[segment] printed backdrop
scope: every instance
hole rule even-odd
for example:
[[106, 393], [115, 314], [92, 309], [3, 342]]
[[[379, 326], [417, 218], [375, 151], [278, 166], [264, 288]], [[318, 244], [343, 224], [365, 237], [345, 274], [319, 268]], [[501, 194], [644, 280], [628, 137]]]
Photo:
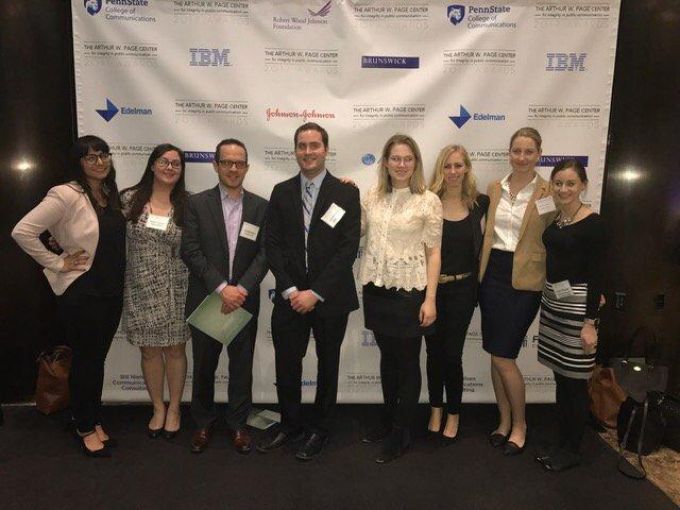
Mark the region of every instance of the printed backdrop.
[[[187, 152], [187, 185], [192, 192], [215, 186], [218, 181], [210, 163], [216, 143], [226, 137], [240, 138], [249, 148], [251, 167], [244, 183], [249, 190], [268, 198], [274, 184], [296, 174], [292, 136], [296, 127], [306, 121], [317, 121], [330, 132], [330, 152], [326, 163], [331, 173], [353, 179], [364, 192], [377, 181], [376, 160], [386, 139], [397, 131], [411, 134], [420, 144], [429, 178], [439, 148], [449, 143], [463, 144], [469, 149], [480, 190], [509, 171], [507, 148], [510, 134], [526, 124], [540, 129], [544, 143], [540, 173], [546, 178], [553, 164], [565, 155], [581, 157], [588, 167], [590, 182], [586, 198], [597, 211], [600, 205], [619, 12], [619, 0], [570, 0], [451, 3], [434, 1], [369, 0], [241, 1], [207, 0], [72, 0], [78, 132], [101, 135], [111, 146], [121, 189], [138, 182], [153, 146], [166, 141], [177, 145]], [[342, 351], [339, 391], [340, 402], [376, 402], [381, 400], [377, 347], [371, 333], [364, 329], [361, 311], [351, 314]], [[148, 399], [139, 367], [139, 351], [128, 344], [121, 329], [107, 359], [104, 399], [110, 401], [144, 401]], [[276, 402], [269, 291], [275, 286], [270, 273], [264, 280], [254, 372], [254, 401]], [[464, 350], [465, 402], [493, 402], [488, 357], [481, 348], [479, 312], [474, 314]], [[536, 362], [537, 326], [533, 324], [518, 360], [526, 379], [528, 402], [547, 402], [555, 399], [551, 374]], [[303, 394], [306, 401], [312, 401], [317, 380], [313, 340], [304, 361]], [[217, 399], [226, 400], [226, 353], [217, 371]], [[191, 364], [184, 398], [191, 396]]]

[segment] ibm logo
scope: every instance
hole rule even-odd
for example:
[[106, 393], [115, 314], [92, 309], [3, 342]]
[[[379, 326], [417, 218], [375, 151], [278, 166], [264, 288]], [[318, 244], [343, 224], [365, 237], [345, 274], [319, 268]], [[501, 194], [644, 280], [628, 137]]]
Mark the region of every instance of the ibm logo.
[[559, 72], [572, 71], [585, 71], [586, 69], [584, 64], [587, 54], [585, 53], [546, 53], [547, 58], [546, 71], [555, 71]]
[[230, 51], [229, 49], [218, 49], [196, 48], [190, 48], [189, 50], [191, 58], [190, 62], [190, 66], [229, 66], [231, 65], [228, 59]]

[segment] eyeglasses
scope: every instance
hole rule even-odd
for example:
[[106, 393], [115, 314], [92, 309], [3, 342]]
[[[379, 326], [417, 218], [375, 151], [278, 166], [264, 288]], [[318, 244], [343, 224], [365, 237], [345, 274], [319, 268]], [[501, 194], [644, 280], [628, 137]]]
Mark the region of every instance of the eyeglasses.
[[159, 167], [164, 169], [171, 165], [172, 169], [177, 170], [181, 169], [181, 160], [175, 160], [171, 161], [163, 157], [162, 157], [158, 159], [157, 158], [156, 163]]
[[232, 167], [236, 167], [236, 169], [241, 170], [245, 169], [248, 165], [247, 161], [240, 160], [236, 161], [226, 159], [222, 159], [218, 161], [219, 167], [224, 170], [228, 170], [232, 168]]
[[89, 154], [82, 157], [88, 164], [96, 164], [99, 159], [103, 164], [109, 161], [111, 157], [111, 153], [102, 153], [100, 154]]
[[416, 159], [412, 156], [401, 157], [399, 156], [393, 155], [389, 157], [389, 161], [394, 164], [397, 165], [404, 163], [405, 165], [409, 165], [414, 163]]

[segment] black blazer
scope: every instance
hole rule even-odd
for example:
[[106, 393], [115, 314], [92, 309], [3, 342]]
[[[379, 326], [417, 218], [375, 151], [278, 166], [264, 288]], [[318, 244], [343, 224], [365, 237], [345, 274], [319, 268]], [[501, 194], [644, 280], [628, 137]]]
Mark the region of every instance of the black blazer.
[[[190, 272], [187, 298], [185, 311], [187, 318], [209, 293], [213, 292], [224, 281], [229, 281], [229, 251], [219, 188], [218, 186], [189, 197], [186, 205], [181, 246], [181, 255]], [[243, 307], [252, 313], [257, 314], [259, 310], [259, 286], [267, 271], [264, 240], [264, 233], [267, 204], [266, 200], [254, 194], [244, 190], [243, 199], [242, 221], [261, 227], [255, 242], [239, 235], [236, 246], [231, 284], [243, 286], [249, 293]]]
[[[353, 273], [353, 264], [357, 257], [360, 235], [360, 212], [359, 191], [356, 187], [344, 184], [328, 172], [321, 185], [310, 223], [307, 252], [308, 271], [305, 264], [305, 246], [300, 174], [275, 186], [271, 194], [266, 226], [266, 244], [267, 260], [276, 280], [275, 304], [289, 306], [280, 294], [285, 290], [294, 286], [301, 290], [311, 289], [325, 299], [314, 308], [321, 316], [328, 316], [347, 313], [359, 307]], [[345, 210], [345, 214], [333, 229], [320, 219], [333, 203]]]

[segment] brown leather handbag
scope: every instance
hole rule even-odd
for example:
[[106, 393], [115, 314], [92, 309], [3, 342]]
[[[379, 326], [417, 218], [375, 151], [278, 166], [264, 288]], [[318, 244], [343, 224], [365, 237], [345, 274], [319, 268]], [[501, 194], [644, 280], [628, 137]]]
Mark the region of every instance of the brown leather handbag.
[[37, 359], [38, 367], [35, 400], [37, 409], [44, 414], [48, 415], [63, 410], [69, 406], [69, 390], [68, 381], [72, 358], [71, 348], [62, 345], [42, 352]]
[[617, 418], [621, 404], [628, 398], [626, 393], [617, 382], [614, 371], [611, 367], [596, 366], [588, 383], [588, 389], [590, 397], [590, 409], [592, 414], [595, 418], [602, 426], [615, 429], [617, 426]]

